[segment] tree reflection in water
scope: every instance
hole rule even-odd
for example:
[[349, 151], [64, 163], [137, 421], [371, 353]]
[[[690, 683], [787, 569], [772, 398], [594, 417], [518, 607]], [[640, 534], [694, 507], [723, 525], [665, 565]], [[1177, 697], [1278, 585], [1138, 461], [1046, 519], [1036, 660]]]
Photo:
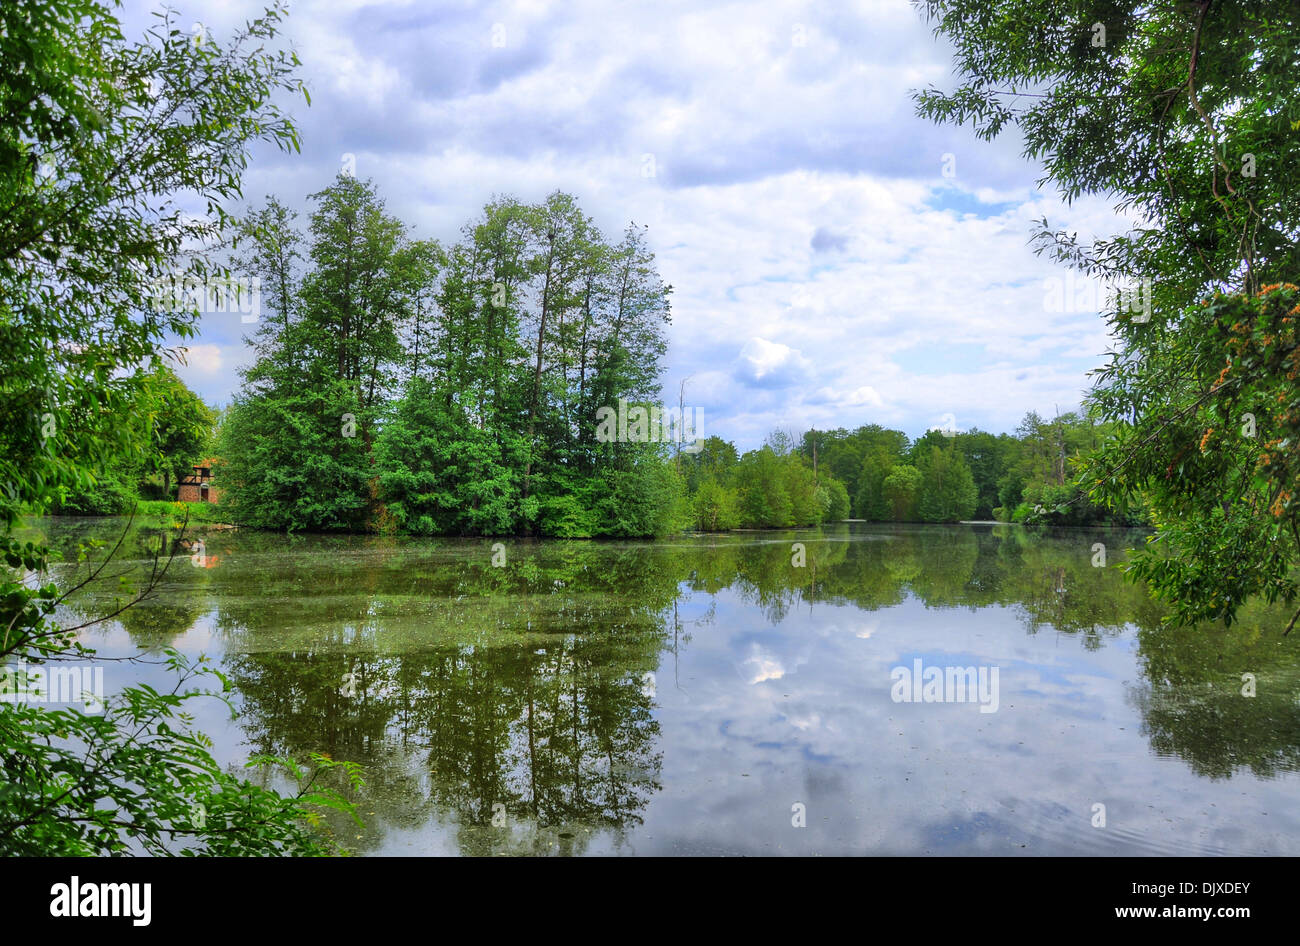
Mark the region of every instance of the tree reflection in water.
[[[1300, 767], [1300, 669], [1272, 611], [1254, 607], [1232, 628], [1171, 629], [1143, 589], [1122, 579], [1122, 550], [1143, 536], [1081, 529], [1038, 534], [1013, 526], [838, 525], [810, 531], [683, 537], [659, 543], [509, 541], [506, 566], [493, 566], [490, 540], [419, 540], [376, 537], [285, 536], [247, 532], [198, 533], [215, 568], [177, 567], [154, 598], [124, 613], [119, 623], [139, 648], [152, 651], [207, 623], [237, 695], [238, 717], [250, 753], [303, 757], [315, 750], [365, 766], [367, 830], [353, 844], [362, 852], [381, 845], [386, 828], [416, 828], [432, 819], [455, 824], [455, 845], [465, 853], [580, 853], [601, 833], [616, 849], [661, 788], [661, 733], [655, 713], [656, 687], [679, 685], [669, 664], [701, 627], [714, 634], [716, 596], [727, 590], [777, 627], [797, 609], [844, 607], [871, 612], [917, 598], [927, 607], [973, 611], [993, 606], [1011, 607], [1027, 632], [1074, 635], [1091, 651], [1135, 627], [1141, 681], [1128, 690], [1156, 753], [1178, 755], [1200, 776], [1226, 779], [1243, 766], [1262, 776]], [[111, 532], [112, 521], [42, 520], [37, 528], [68, 554], [79, 540]], [[125, 547], [140, 567], [173, 535], [161, 524], [142, 523]], [[85, 595], [75, 606], [85, 616], [112, 611], [113, 594]], [[1109, 568], [1095, 567], [1092, 548], [1100, 540], [1109, 550]], [[1255, 674], [1257, 697], [1241, 698], [1242, 673]], [[805, 543], [805, 565], [793, 565], [792, 543]], [[683, 622], [678, 605], [689, 598], [697, 617]], [[67, 565], [58, 578], [70, 582], [84, 565]]]

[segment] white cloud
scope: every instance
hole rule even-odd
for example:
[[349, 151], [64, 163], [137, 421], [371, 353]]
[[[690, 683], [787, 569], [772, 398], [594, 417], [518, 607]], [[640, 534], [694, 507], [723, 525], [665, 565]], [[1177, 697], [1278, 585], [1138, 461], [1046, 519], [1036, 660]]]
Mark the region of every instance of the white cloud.
[[196, 343], [185, 346], [184, 351], [185, 366], [189, 369], [189, 373], [211, 376], [219, 374], [223, 368], [223, 359], [220, 347], [214, 344]]
[[799, 351], [780, 343], [772, 342], [760, 337], [752, 337], [742, 348], [736, 363], [736, 376], [742, 383], [755, 386], [784, 387], [797, 383], [805, 379], [812, 369], [812, 365]]
[[808, 403], [822, 403], [842, 408], [867, 406], [872, 407], [884, 407], [884, 401], [877, 390], [867, 384], [849, 391], [838, 391], [829, 387], [823, 387], [814, 392]]

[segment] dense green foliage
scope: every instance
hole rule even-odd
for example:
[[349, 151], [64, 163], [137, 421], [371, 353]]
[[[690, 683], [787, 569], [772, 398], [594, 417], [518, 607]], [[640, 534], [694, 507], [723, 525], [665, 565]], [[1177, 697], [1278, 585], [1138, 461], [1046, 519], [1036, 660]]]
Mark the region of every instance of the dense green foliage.
[[733, 445], [716, 437], [701, 438], [690, 452], [683, 452], [678, 459], [689, 508], [691, 525], [702, 531], [723, 531], [735, 528], [776, 528], [813, 525], [847, 519], [850, 507], [849, 496], [844, 484], [826, 473], [817, 474], [810, 463], [791, 447], [791, 437], [777, 430], [763, 447], [740, 456]]
[[763, 448], [738, 456], [735, 446], [714, 436], [702, 439], [696, 451], [678, 457], [695, 529], [707, 531], [811, 525], [854, 517], [870, 521], [954, 522], [976, 518], [1052, 525], [1145, 524], [1147, 515], [1140, 502], [1116, 503], [1113, 509], [1091, 501], [1073, 477], [1082, 460], [1101, 445], [1105, 427], [1070, 412], [1049, 421], [1029, 411], [1014, 434], [930, 431], [913, 442], [902, 432], [871, 424], [853, 430], [807, 431], [793, 450], [788, 435], [778, 431]]
[[498, 535], [528, 533], [565, 537], [661, 535], [681, 527], [685, 517], [681, 485], [659, 431], [622, 441], [598, 438], [598, 412], [624, 401], [645, 405], [657, 396], [670, 289], [656, 273], [643, 228], [629, 227], [617, 243], [608, 242], [568, 194], [556, 193], [537, 206], [502, 198], [490, 202], [452, 248], [410, 238], [369, 183], [342, 175], [316, 196], [308, 234], [298, 232], [293, 215], [275, 200], [246, 219], [243, 228], [244, 263], [269, 286], [270, 313], [252, 341], [259, 352], [223, 425], [220, 445], [222, 486], [236, 518], [251, 525], [287, 529]]
[[[175, 688], [126, 687], [64, 710], [48, 708], [58, 672], [88, 668], [95, 653], [78, 639], [83, 627], [125, 613], [164, 578], [177, 531], [167, 528], [144, 582], [114, 585], [121, 601], [107, 613], [73, 627], [59, 622], [78, 596], [107, 581], [106, 567], [121, 545], [106, 554], [84, 545], [75, 551], [76, 579], [58, 586], [47, 549], [13, 534], [19, 512], [68, 504], [89, 493], [111, 505], [133, 476], [189, 454], [204, 417], [162, 365], [164, 337], [192, 337], [198, 311], [179, 306], [161, 312], [153, 305], [155, 282], [183, 258], [192, 276], [212, 271], [208, 258], [189, 250], [220, 234], [250, 148], [258, 139], [296, 148], [296, 131], [271, 98], [277, 90], [297, 90], [293, 57], [265, 49], [282, 15], [278, 8], [249, 23], [230, 45], [196, 43], [165, 13], [141, 43], [127, 42], [107, 9], [86, 0], [60, 4], [0, 4], [0, 349], [5, 352], [0, 384], [0, 622], [5, 628], [0, 650], [0, 829], [0, 854], [89, 855], [130, 852], [235, 854], [314, 853], [325, 850], [301, 819], [307, 806], [347, 804], [311, 787], [312, 774], [300, 770], [299, 794], [286, 798], [230, 773], [213, 759], [185, 704], [202, 693], [191, 681], [208, 670], [170, 654]], [[181, 208], [182, 193], [209, 209], [204, 217]]]
[[983, 431], [943, 432], [932, 430], [913, 442], [902, 432], [868, 424], [855, 430], [807, 431], [796, 452], [804, 464], [811, 465], [815, 457], [821, 479], [845, 490], [854, 517], [872, 521], [908, 521], [949, 522], [973, 519], [992, 519], [1060, 525], [1079, 525], [1112, 522], [1135, 525], [1146, 521], [1139, 505], [1114, 510], [1091, 502], [1073, 479], [1073, 471], [1102, 441], [1103, 428], [1071, 412], [1048, 422], [1034, 412], [1026, 414], [1015, 434], [994, 435]]
[[1231, 623], [1240, 604], [1254, 596], [1291, 604], [1300, 588], [1296, 567], [1300, 530], [1295, 499], [1300, 487], [1300, 353], [1295, 325], [1300, 316], [1300, 288], [1269, 287], [1254, 296], [1219, 296], [1187, 311], [1180, 320], [1177, 362], [1145, 368], [1139, 386], [1155, 382], [1159, 370], [1167, 381], [1146, 392], [1147, 411], [1100, 452], [1087, 472], [1098, 495], [1115, 497], [1130, 479], [1143, 483], [1159, 533], [1147, 554], [1137, 556], [1132, 569], [1176, 603], [1175, 617], [1185, 622], [1221, 618]]
[[133, 425], [134, 449], [100, 457], [93, 473], [94, 483], [81, 490], [70, 489], [54, 499], [49, 511], [55, 514], [76, 515], [114, 515], [129, 512], [143, 494], [172, 500], [176, 495], [176, 485], [182, 476], [192, 472], [192, 466], [202, 460], [211, 444], [217, 415], [177, 377], [172, 368], [158, 361], [151, 371], [140, 376], [138, 386], [126, 394], [124, 424]]
[[1232, 622], [1236, 609], [1252, 594], [1292, 602], [1300, 592], [1296, 571], [1300, 557], [1295, 450], [1297, 346], [1293, 291], [1267, 287], [1300, 282], [1300, 7], [1263, 0], [1150, 5], [1134, 1], [1077, 3], [1066, 10], [1051, 0], [1000, 2], [929, 0], [921, 5], [937, 30], [954, 44], [962, 85], [950, 94], [932, 88], [918, 94], [919, 110], [939, 121], [968, 122], [986, 139], [1012, 126], [1024, 137], [1026, 157], [1043, 161], [1048, 180], [1071, 198], [1087, 193], [1111, 196], [1142, 223], [1127, 233], [1086, 245], [1043, 224], [1038, 236], [1044, 250], [1097, 278], [1148, 282], [1151, 307], [1148, 319], [1117, 305], [1108, 320], [1119, 341], [1109, 364], [1099, 372], [1091, 403], [1100, 419], [1113, 425], [1113, 437], [1077, 479], [1099, 501], [1122, 504], [1139, 495], [1151, 508], [1160, 532], [1132, 569], [1173, 605], [1173, 619], [1187, 624], [1210, 616]]

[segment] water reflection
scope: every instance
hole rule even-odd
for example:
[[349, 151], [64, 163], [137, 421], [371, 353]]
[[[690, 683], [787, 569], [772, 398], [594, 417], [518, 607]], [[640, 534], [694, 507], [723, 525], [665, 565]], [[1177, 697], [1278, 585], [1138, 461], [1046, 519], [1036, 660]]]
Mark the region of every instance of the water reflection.
[[[202, 563], [186, 545], [151, 599], [126, 611], [98, 642], [112, 647], [114, 633], [149, 651], [166, 644], [218, 653], [239, 697], [234, 728], [215, 734], [228, 760], [255, 753], [303, 757], [312, 750], [363, 763], [365, 830], [349, 844], [364, 853], [1026, 853], [1293, 852], [1295, 773], [1300, 767], [1300, 664], [1278, 613], [1255, 607], [1233, 629], [1167, 629], [1157, 606], [1114, 567], [1141, 536], [1086, 529], [1037, 534], [1012, 526], [921, 527], [843, 524], [813, 531], [686, 537], [663, 543], [508, 542], [505, 566], [494, 566], [490, 541], [301, 536], [222, 531], [201, 532]], [[969, 707], [891, 702], [889, 669], [919, 658], [928, 665], [1001, 666], [1002, 708], [986, 717]], [[111, 521], [45, 520], [35, 526], [73, 563], [77, 541], [116, 538]], [[139, 577], [176, 537], [163, 523], [138, 523], [122, 545]], [[113, 612], [121, 594], [99, 592], [74, 604], [83, 618]], [[1089, 820], [1096, 803], [1108, 804], [1112, 827], [1099, 832]], [[65, 565], [61, 582], [85, 573], [85, 563]], [[1107, 548], [1110, 568], [1095, 567], [1098, 542]], [[808, 812], [806, 829], [791, 824], [798, 804]], [[1252, 675], [1255, 696], [1243, 696], [1243, 674]], [[1248, 791], [1217, 787], [1233, 779]]]

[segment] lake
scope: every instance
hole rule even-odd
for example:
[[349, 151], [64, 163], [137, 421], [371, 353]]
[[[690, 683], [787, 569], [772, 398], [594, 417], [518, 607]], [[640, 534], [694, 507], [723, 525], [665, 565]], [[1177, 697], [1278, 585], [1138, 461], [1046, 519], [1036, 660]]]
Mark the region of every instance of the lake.
[[[209, 699], [197, 717], [222, 762], [236, 767], [254, 753], [304, 758], [313, 750], [362, 764], [367, 784], [359, 799], [364, 829], [340, 816], [325, 820], [337, 840], [361, 854], [891, 855], [1300, 854], [1300, 635], [1280, 636], [1290, 614], [1251, 606], [1232, 627], [1166, 628], [1160, 607], [1121, 574], [1125, 548], [1144, 542], [1144, 534], [1082, 529], [1037, 533], [1010, 524], [899, 525], [852, 522], [814, 529], [617, 542], [317, 536], [195, 529], [151, 598], [85, 633], [104, 658], [173, 646], [188, 655], [209, 654], [233, 684], [233, 713]], [[118, 540], [122, 520], [43, 519], [29, 525], [67, 559], [56, 575], [63, 584], [86, 572], [74, 549], [85, 539]], [[148, 521], [132, 527], [118, 556], [140, 575], [176, 533]], [[168, 679], [157, 665], [106, 663], [106, 688]], [[69, 618], [109, 614], [117, 592], [111, 583], [70, 603]]]

